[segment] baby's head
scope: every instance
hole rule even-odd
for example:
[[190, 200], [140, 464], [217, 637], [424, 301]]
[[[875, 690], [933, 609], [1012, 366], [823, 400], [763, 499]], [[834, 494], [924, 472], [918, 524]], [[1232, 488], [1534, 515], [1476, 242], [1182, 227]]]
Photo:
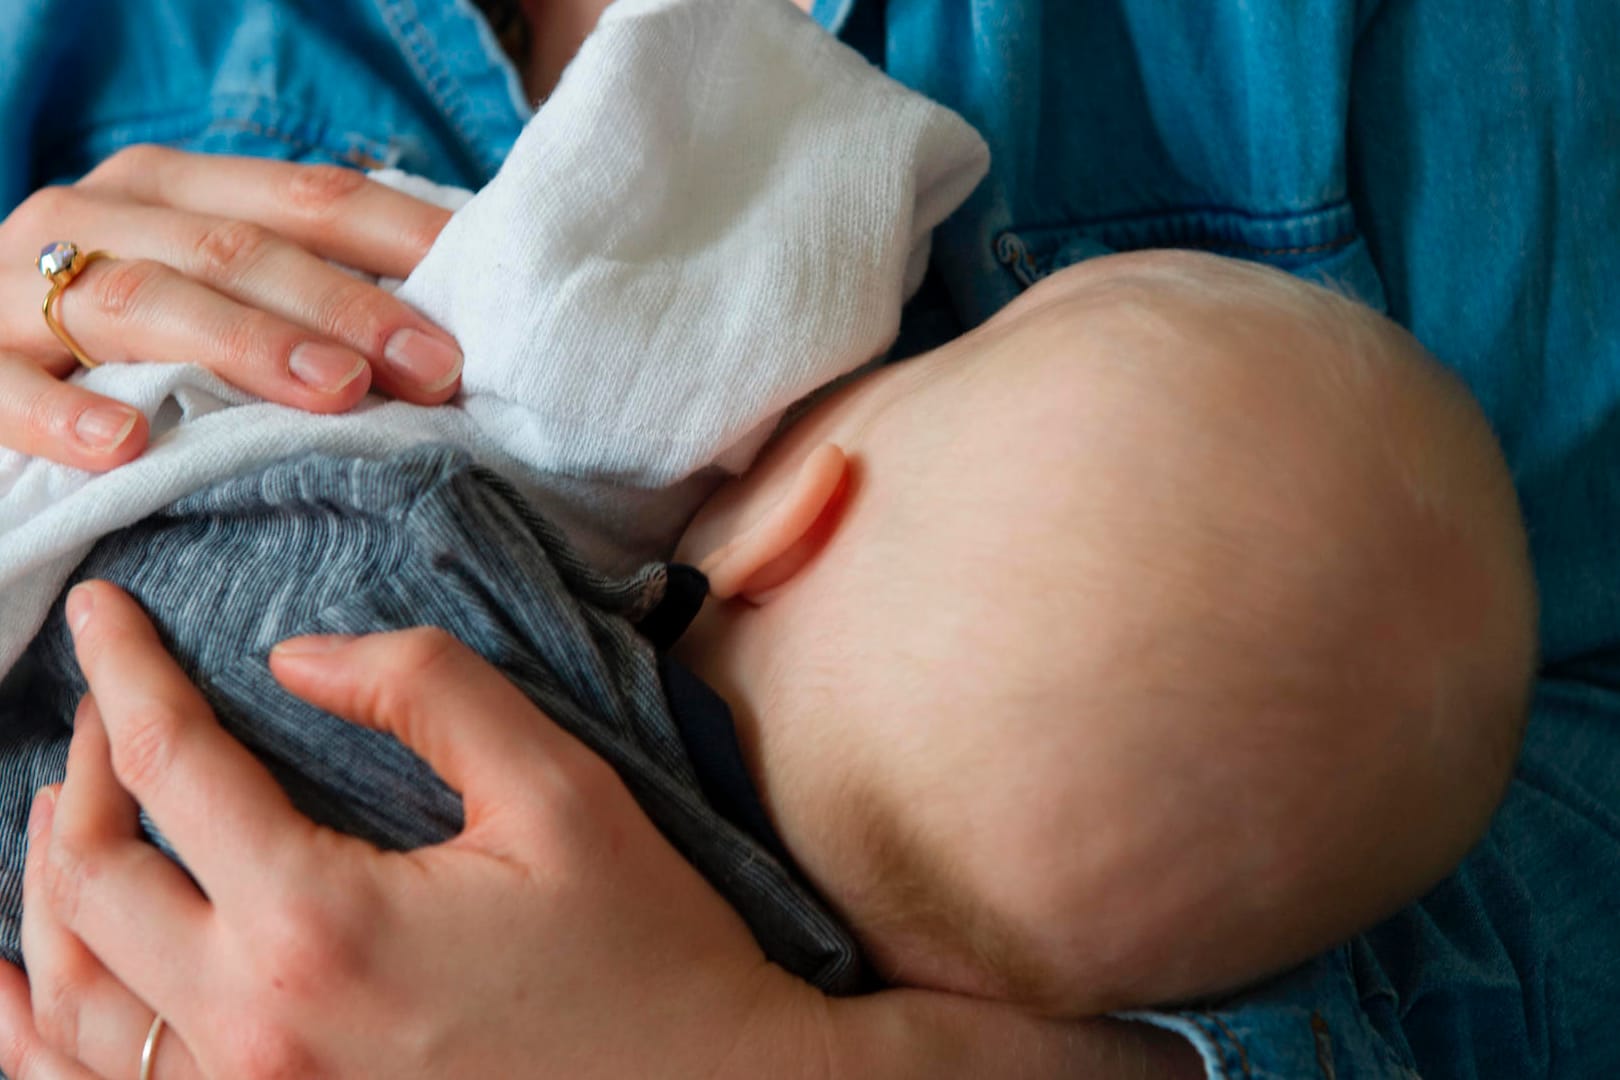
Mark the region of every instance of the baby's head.
[[798, 416], [745, 476], [720, 491], [692, 524], [678, 553], [709, 571], [716, 596], [694, 628], [687, 657], [732, 700], [746, 748], [782, 837], [893, 978], [1081, 1011], [1173, 999], [1232, 987], [1309, 955], [1404, 903], [1448, 870], [1481, 832], [1514, 759], [1534, 655], [1535, 596], [1512, 484], [1486, 423], [1465, 389], [1401, 330], [1362, 307], [1273, 271], [1207, 256], [1164, 253], [1099, 259], [1042, 284], [964, 340], [838, 388]]

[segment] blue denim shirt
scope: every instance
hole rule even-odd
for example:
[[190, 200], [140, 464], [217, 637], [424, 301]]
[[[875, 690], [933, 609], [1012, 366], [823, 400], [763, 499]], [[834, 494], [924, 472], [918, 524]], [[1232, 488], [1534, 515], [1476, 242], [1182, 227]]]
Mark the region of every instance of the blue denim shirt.
[[6, 213], [41, 184], [74, 178], [123, 145], [156, 141], [187, 149], [374, 167], [395, 166], [441, 182], [476, 188], [493, 176], [531, 112], [514, 73], [476, 9], [465, 0], [47, 0], [4, 0], [0, 15], [0, 213]]
[[[1459, 871], [1418, 903], [1346, 946], [1258, 989], [1222, 1002], [1147, 1017], [1193, 1037], [1215, 1077], [1499, 1077], [1620, 1075], [1620, 1028], [1608, 1015], [1620, 996], [1620, 469], [1620, 8], [1613, 0], [1245, 0], [818, 0], [816, 16], [901, 80], [953, 106], [982, 130], [995, 154], [992, 175], [966, 208], [940, 231], [930, 282], [908, 312], [904, 340], [917, 349], [978, 323], [1043, 274], [1106, 251], [1157, 246], [1197, 247], [1274, 264], [1352, 295], [1395, 316], [1470, 383], [1504, 441], [1528, 517], [1543, 596], [1543, 673], [1521, 766], [1489, 834]], [[471, 187], [491, 176], [529, 113], [509, 64], [465, 0], [7, 0], [0, 8], [0, 212], [41, 184], [74, 177], [120, 146], [146, 139], [196, 149], [402, 168]]]
[[1201, 1008], [1144, 1017], [1185, 1032], [1199, 1044], [1212, 1077], [1589, 1077], [1620, 1076], [1620, 781], [1620, 49], [1620, 5], [1610, 0], [1385, 0], [1201, 2], [1154, 0], [817, 0], [816, 15], [899, 79], [958, 110], [981, 130], [992, 150], [992, 173], [967, 207], [940, 230], [928, 313], [913, 312], [919, 346], [981, 321], [1036, 278], [1104, 251], [1189, 246], [1273, 264], [1389, 312], [1468, 381], [1505, 445], [1527, 516], [1543, 600], [1543, 668], [1521, 765], [1489, 834], [1459, 871], [1420, 902], [1350, 944], [1257, 991]]

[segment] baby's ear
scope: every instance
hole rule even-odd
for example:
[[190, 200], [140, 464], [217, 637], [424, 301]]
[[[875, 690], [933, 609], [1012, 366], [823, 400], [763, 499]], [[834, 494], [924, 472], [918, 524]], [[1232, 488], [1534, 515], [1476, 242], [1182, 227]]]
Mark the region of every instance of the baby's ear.
[[841, 447], [825, 442], [806, 456], [779, 497], [764, 507], [758, 515], [746, 522], [732, 539], [702, 561], [699, 567], [709, 579], [711, 593], [720, 600], [741, 596], [756, 603], [797, 574], [822, 547], [835, 529], [851, 466]]

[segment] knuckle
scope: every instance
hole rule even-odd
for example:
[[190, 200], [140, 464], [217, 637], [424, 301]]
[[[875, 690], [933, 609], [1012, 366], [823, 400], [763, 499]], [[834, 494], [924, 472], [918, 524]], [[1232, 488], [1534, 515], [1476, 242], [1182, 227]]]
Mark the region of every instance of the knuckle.
[[56, 396], [47, 389], [28, 393], [9, 403], [8, 410], [23, 430], [42, 442], [54, 438], [62, 433], [63, 420]]
[[336, 1000], [360, 969], [359, 948], [353, 920], [332, 908], [307, 899], [285, 901], [262, 929], [260, 962], [263, 985], [279, 995], [302, 1003]]
[[435, 627], [419, 627], [390, 635], [387, 649], [376, 664], [366, 666], [364, 679], [356, 686], [359, 707], [377, 716], [408, 716], [424, 685], [445, 678], [455, 679], [455, 659], [466, 655], [466, 648], [452, 634]]
[[102, 183], [116, 183], [128, 177], [149, 172], [158, 166], [163, 156], [169, 152], [166, 148], [153, 144], [134, 144], [116, 151], [86, 176], [84, 182], [91, 184]]
[[434, 672], [454, 666], [468, 650], [453, 634], [441, 628], [428, 626], [411, 629], [401, 634], [397, 649], [393, 654], [395, 671], [400, 674], [410, 674]]
[[44, 866], [43, 881], [43, 892], [49, 908], [62, 923], [71, 927], [76, 923], [77, 913], [85, 881], [92, 871], [89, 858], [72, 836], [64, 834], [54, 837]]
[[47, 1048], [39, 1041], [36, 1021], [36, 1032], [26, 1032], [20, 1025], [7, 1025], [0, 1033], [0, 1072], [19, 1080], [32, 1080], [36, 1077], [49, 1076], [50, 1065]]
[[161, 264], [150, 260], [137, 259], [112, 261], [99, 265], [99, 270], [90, 281], [92, 299], [102, 312], [113, 319], [128, 320], [140, 311], [149, 293], [155, 289], [168, 270]]
[[418, 221], [414, 221], [403, 230], [403, 238], [412, 250], [424, 255], [433, 247], [452, 215], [449, 211], [434, 207]]
[[35, 1025], [40, 1036], [49, 1044], [66, 1053], [77, 1056], [79, 1019], [79, 1001], [77, 989], [70, 981], [57, 978], [44, 978], [31, 970], [30, 992], [32, 1000]]
[[290, 1025], [262, 1017], [249, 1019], [237, 1026], [226, 1074], [248, 1080], [291, 1080], [295, 1078], [310, 1078], [325, 1075], [317, 1067], [315, 1056], [302, 1038]]
[[593, 817], [619, 797], [622, 790], [622, 783], [612, 767], [600, 756], [581, 747], [581, 752], [571, 754], [561, 762], [568, 781], [568, 806], [571, 811], [588, 819]]
[[112, 741], [111, 755], [114, 774], [133, 793], [150, 796], [168, 773], [174, 758], [176, 740], [183, 721], [177, 710], [163, 703], [145, 703], [131, 708], [125, 717], [120, 736]]
[[624, 811], [636, 809], [622, 783], [609, 765], [593, 752], [581, 747], [579, 753], [566, 752], [553, 754], [552, 782], [536, 785], [529, 795], [544, 812], [535, 820], [539, 827], [535, 835], [555, 859], [568, 852], [578, 853], [606, 833], [617, 829], [624, 820]]
[[329, 216], [341, 208], [348, 199], [364, 187], [368, 181], [363, 173], [333, 165], [298, 166], [293, 172], [286, 186], [286, 197], [290, 206], [304, 213], [319, 217]]
[[222, 367], [230, 371], [246, 371], [266, 364], [272, 355], [287, 355], [294, 345], [288, 338], [285, 326], [273, 316], [255, 310], [231, 322], [220, 331], [214, 350]]
[[228, 220], [214, 223], [202, 233], [194, 247], [205, 274], [213, 280], [230, 281], [238, 279], [257, 263], [274, 240], [273, 235], [268, 229], [255, 223], [235, 220]]
[[38, 189], [21, 204], [11, 217], [13, 221], [25, 225], [28, 230], [44, 230], [69, 216], [71, 204], [78, 198], [71, 188], [59, 184]]
[[369, 355], [381, 355], [389, 335], [393, 332], [400, 320], [395, 304], [375, 287], [358, 282], [341, 285], [331, 290], [324, 301], [317, 325], [326, 334], [339, 340], [364, 342]]

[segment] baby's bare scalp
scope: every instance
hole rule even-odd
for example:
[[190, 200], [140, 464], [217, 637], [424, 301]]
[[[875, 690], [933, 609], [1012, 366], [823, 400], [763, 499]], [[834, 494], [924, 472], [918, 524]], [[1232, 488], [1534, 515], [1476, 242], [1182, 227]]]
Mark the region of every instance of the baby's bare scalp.
[[1463, 386], [1402, 330], [1364, 306], [1273, 271], [1188, 252], [1100, 258], [1043, 282], [971, 335], [832, 396], [799, 419], [847, 452], [858, 476], [837, 531], [807, 572], [750, 621], [749, 656], [771, 674], [763, 770], [817, 760], [779, 788], [771, 810], [819, 883], [901, 978], [1013, 996], [1053, 1013], [1142, 1005], [1231, 987], [1306, 957], [1392, 910], [1446, 872], [1478, 834], [1502, 789], [1521, 730], [1534, 651], [1534, 589], [1513, 487], [1488, 426]]

